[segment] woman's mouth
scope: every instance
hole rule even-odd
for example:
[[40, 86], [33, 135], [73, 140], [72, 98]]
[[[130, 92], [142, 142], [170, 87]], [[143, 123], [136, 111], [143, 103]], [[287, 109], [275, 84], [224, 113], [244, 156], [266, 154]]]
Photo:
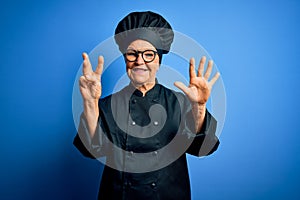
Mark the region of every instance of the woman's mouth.
[[135, 73], [143, 73], [147, 71], [148, 71], [148, 69], [142, 68], [141, 68], [135, 67], [137, 68], [134, 68], [131, 70]]

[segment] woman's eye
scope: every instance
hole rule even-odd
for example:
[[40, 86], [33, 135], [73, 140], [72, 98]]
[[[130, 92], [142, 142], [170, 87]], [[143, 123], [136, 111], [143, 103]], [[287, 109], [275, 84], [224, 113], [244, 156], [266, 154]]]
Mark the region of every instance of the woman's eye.
[[127, 52], [126, 54], [129, 56], [135, 56], [137, 54], [133, 52]]
[[146, 53], [145, 55], [148, 57], [152, 57], [153, 55], [153, 53]]

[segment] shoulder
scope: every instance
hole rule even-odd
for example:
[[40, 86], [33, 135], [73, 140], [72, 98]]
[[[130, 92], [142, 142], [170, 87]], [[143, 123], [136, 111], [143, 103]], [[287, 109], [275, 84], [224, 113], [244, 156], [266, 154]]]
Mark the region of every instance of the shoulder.
[[115, 104], [120, 101], [124, 101], [126, 99], [130, 96], [130, 88], [131, 87], [127, 86], [125, 87], [119, 91], [104, 97], [100, 98], [99, 101], [99, 106], [103, 107], [107, 107], [111, 105], [112, 102], [116, 103]]

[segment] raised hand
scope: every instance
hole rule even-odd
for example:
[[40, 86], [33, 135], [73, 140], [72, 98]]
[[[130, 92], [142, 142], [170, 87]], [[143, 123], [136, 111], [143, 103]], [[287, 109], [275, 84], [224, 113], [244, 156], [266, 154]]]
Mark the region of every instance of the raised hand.
[[221, 74], [217, 73], [215, 74], [209, 82], [209, 79], [211, 75], [213, 65], [213, 61], [211, 59], [208, 63], [206, 70], [204, 74], [204, 65], [206, 60], [206, 56], [203, 56], [200, 61], [198, 68], [198, 72], [196, 76], [195, 67], [195, 59], [193, 58], [190, 59], [190, 63], [189, 72], [190, 79], [189, 86], [184, 85], [182, 82], [175, 82], [174, 85], [184, 92], [192, 103], [196, 103], [200, 105], [205, 105], [210, 96], [211, 91], [213, 86]]
[[93, 71], [88, 55], [84, 52], [82, 55], [84, 61], [83, 62], [83, 74], [80, 78], [79, 81], [80, 91], [84, 101], [89, 101], [91, 102], [97, 100], [101, 97], [102, 90], [101, 83], [101, 75], [103, 70], [104, 58], [100, 55], [98, 59], [98, 64], [96, 69], [97, 70]]

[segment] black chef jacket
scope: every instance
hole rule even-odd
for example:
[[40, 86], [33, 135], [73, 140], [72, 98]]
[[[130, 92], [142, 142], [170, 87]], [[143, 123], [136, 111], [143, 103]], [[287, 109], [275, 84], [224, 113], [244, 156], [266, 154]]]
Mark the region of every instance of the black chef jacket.
[[216, 121], [207, 110], [204, 123], [200, 132], [194, 133], [194, 121], [192, 115], [190, 102], [183, 93], [176, 92], [156, 83], [154, 87], [143, 96], [141, 92], [135, 89], [131, 84], [114, 94], [99, 100], [99, 106], [100, 110], [99, 121], [95, 136], [91, 140], [87, 127], [86, 120], [83, 114], [81, 116], [77, 134], [74, 140], [74, 144], [82, 154], [88, 157], [95, 158], [106, 156], [106, 164], [103, 173], [98, 196], [98, 199], [109, 200], [154, 200], [158, 199], [165, 200], [187, 200], [191, 199], [189, 178], [185, 152], [197, 156], [203, 156], [208, 155], [215, 151], [219, 144], [219, 139], [215, 136], [216, 126]]

